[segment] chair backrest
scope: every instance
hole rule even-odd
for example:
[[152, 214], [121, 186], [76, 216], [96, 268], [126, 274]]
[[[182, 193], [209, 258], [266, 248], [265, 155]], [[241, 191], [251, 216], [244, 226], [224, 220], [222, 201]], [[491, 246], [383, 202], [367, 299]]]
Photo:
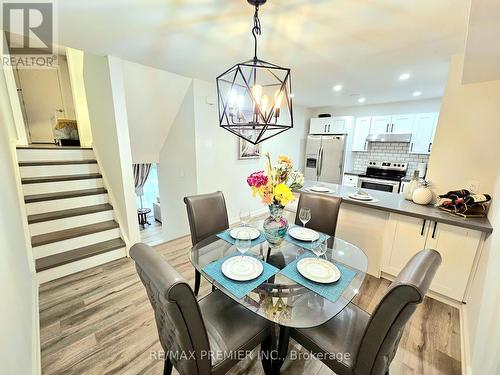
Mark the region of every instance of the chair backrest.
[[[131, 248], [130, 255], [135, 261], [138, 274], [145, 287], [150, 301], [153, 308], [160, 341], [166, 356], [170, 354], [171, 361], [180, 374], [210, 374], [211, 364], [209, 356], [209, 340], [196, 297], [188, 284], [166, 260], [151, 247], [142, 243], [138, 243]], [[189, 356], [194, 352], [194, 360]]]
[[355, 361], [354, 374], [386, 374], [398, 347], [405, 325], [415, 310], [418, 304], [422, 302], [427, 291], [441, 262], [441, 256], [436, 250], [424, 249], [413, 256], [390, 285], [383, 297], [375, 309], [365, 330]]
[[[311, 212], [311, 219], [305, 226], [309, 228], [327, 234], [333, 237], [335, 236], [338, 216], [342, 199], [340, 198], [323, 194], [305, 193], [301, 192], [297, 208], [297, 211], [294, 224], [302, 226], [302, 223], [299, 218], [300, 210], [302, 208], [309, 208]], [[329, 242], [330, 247], [333, 243], [333, 238]]]
[[190, 226], [191, 237], [193, 246], [206, 238], [218, 233], [229, 228], [229, 224], [225, 200], [222, 192], [218, 191], [213, 193], [185, 197], [184, 199], [187, 209], [188, 218]]

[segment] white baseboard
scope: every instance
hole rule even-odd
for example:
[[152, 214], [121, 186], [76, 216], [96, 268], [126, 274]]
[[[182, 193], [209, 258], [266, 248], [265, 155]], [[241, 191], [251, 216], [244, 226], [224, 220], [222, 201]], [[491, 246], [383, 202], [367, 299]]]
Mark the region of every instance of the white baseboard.
[[34, 274], [32, 277], [32, 298], [33, 302], [32, 321], [32, 373], [35, 375], [41, 375], [41, 354], [40, 333], [39, 310], [39, 284]]
[[459, 310], [460, 320], [460, 327], [461, 349], [461, 363], [462, 375], [472, 375], [472, 371], [470, 367], [471, 361], [469, 347], [470, 349], [470, 339], [469, 334], [467, 328], [468, 327], [467, 322], [468, 317], [467, 316], [465, 305], [462, 304]]

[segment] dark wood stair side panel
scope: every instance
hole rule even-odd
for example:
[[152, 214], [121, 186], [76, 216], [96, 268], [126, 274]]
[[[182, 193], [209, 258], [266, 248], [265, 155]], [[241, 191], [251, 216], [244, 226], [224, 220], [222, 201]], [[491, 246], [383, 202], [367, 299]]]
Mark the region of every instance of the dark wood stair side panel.
[[72, 228], [54, 232], [33, 236], [31, 239], [32, 247], [36, 247], [52, 243], [66, 240], [74, 238], [92, 234], [112, 229], [119, 228], [119, 226], [117, 222], [113, 220], [108, 221]]
[[28, 224], [32, 224], [72, 217], [96, 213], [106, 211], [112, 210], [114, 208], [108, 203], [104, 203], [106, 204], [101, 204], [70, 209], [63, 210], [31, 215], [28, 216]]
[[69, 181], [77, 180], [92, 179], [98, 179], [103, 177], [100, 173], [92, 173], [90, 174], [85, 174], [65, 175], [57, 176], [39, 177], [21, 178], [22, 185], [23, 184], [46, 183], [52, 182]]
[[36, 271], [39, 272], [56, 267], [105, 253], [114, 250], [126, 247], [124, 242], [121, 238], [117, 238], [111, 240], [68, 251], [42, 258], [36, 259]]
[[42, 194], [30, 195], [25, 196], [25, 203], [33, 203], [37, 202], [54, 200], [72, 198], [93, 195], [107, 194], [107, 190], [104, 188], [94, 188], [92, 189], [76, 190]]
[[97, 160], [93, 159], [86, 159], [82, 160], [71, 160], [49, 161], [51, 160], [43, 161], [30, 161], [20, 162], [18, 163], [20, 167], [37, 166], [48, 166], [65, 165], [86, 164], [97, 164]]

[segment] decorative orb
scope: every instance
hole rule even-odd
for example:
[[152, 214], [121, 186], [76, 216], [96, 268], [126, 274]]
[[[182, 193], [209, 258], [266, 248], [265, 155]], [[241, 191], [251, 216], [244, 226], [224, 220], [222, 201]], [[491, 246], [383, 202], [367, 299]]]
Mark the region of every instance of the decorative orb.
[[414, 203], [420, 204], [422, 205], [426, 205], [432, 202], [433, 196], [433, 194], [431, 190], [427, 187], [421, 187], [414, 190], [413, 194], [412, 199]]

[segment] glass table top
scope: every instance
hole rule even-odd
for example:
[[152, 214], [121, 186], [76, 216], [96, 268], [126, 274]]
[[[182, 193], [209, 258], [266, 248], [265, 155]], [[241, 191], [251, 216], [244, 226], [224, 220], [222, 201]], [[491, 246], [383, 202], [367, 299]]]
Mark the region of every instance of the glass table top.
[[[213, 235], [195, 246], [190, 250], [190, 260], [194, 267], [212, 284], [231, 298], [250, 310], [267, 319], [283, 326], [299, 328], [313, 327], [324, 323], [343, 310], [359, 291], [367, 270], [367, 258], [363, 251], [354, 245], [339, 238], [334, 238], [332, 249], [327, 250], [323, 258], [343, 264], [356, 271], [356, 275], [340, 297], [334, 302], [326, 299], [283, 275], [279, 273], [266, 281], [242, 298], [236, 297], [203, 271], [203, 267], [226, 256], [237, 252], [235, 246]], [[251, 248], [247, 254], [252, 253], [276, 267], [281, 269], [308, 251], [291, 243], [284, 241], [279, 248], [272, 248], [268, 255], [269, 244], [265, 242]]]

